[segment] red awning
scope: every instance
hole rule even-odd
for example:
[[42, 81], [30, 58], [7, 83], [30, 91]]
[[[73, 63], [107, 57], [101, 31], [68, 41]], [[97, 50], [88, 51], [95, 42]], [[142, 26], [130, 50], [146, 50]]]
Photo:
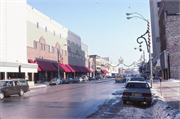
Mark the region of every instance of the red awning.
[[74, 72], [80, 72], [79, 69], [75, 68], [77, 67], [73, 65], [68, 65], [72, 67], [70, 68], [72, 68], [76, 71]]
[[66, 64], [65, 65], [72, 71], [70, 72], [75, 72], [75, 71], [70, 65]]
[[81, 67], [87, 72], [89, 72], [88, 68], [87, 70], [86, 68], [87, 67]]
[[71, 70], [63, 64], [60, 64], [60, 65], [65, 71], [66, 72], [71, 72]]
[[[31, 63], [35, 64], [33, 60], [32, 59], [28, 59], [28, 62]], [[41, 71], [41, 70], [38, 65], [38, 69], [36, 70]]]
[[76, 66], [80, 71], [81, 72], [87, 72], [84, 68], [80, 66]]
[[[65, 72], [64, 68], [61, 67], [59, 63], [59, 71], [64, 72]], [[57, 69], [58, 71], [58, 63], [53, 63], [53, 64]]]
[[88, 67], [84, 67], [89, 73], [93, 73]]
[[110, 73], [105, 69], [101, 69], [101, 71], [105, 73]]
[[57, 68], [50, 62], [43, 61], [39, 61], [35, 60], [36, 63], [37, 61], [37, 63], [41, 68], [42, 70], [47, 71], [57, 71]]

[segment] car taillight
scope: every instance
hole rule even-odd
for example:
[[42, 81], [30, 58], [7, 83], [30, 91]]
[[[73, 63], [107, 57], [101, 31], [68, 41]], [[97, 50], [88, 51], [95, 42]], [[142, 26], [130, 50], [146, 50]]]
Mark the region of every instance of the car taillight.
[[132, 94], [127, 92], [123, 92], [123, 95], [131, 96]]
[[142, 97], [150, 97], [153, 96], [149, 93], [150, 94], [144, 93], [142, 93]]

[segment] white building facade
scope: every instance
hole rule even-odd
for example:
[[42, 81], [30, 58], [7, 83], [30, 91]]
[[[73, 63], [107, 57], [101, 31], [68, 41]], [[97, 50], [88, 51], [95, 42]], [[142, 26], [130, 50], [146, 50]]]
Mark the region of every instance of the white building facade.
[[28, 73], [31, 72], [37, 72], [37, 64], [29, 64], [27, 61], [27, 41], [26, 14], [26, 0], [0, 0], [0, 17], [1, 15], [0, 24], [0, 73], [0, 79], [15, 78], [18, 74], [18, 77], [24, 78], [28, 78]]

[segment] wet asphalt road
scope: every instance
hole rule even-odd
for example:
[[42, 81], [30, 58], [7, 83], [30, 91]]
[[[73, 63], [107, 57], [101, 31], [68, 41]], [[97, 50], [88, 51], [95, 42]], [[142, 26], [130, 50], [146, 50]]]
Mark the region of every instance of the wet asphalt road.
[[126, 83], [115, 83], [114, 79], [104, 79], [102, 80], [92, 81], [88, 81], [79, 83], [71, 84], [66, 84], [55, 86], [48, 86], [45, 88], [41, 88], [33, 89], [29, 92], [25, 93], [26, 94], [22, 97], [17, 96], [19, 95], [14, 95], [5, 99], [0, 101], [0, 115], [1, 119], [11, 119], [38, 118], [72, 118], [85, 118], [87, 117], [98, 110], [99, 110], [99, 106], [103, 104], [107, 99], [113, 97], [112, 93], [116, 92], [118, 90], [123, 90], [124, 84]]

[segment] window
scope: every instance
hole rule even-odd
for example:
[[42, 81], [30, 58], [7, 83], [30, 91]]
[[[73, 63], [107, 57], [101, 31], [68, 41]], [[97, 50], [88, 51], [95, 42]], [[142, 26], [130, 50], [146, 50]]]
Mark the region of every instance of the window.
[[47, 32], [47, 27], [45, 27], [45, 32]]
[[60, 37], [61, 39], [61, 35], [60, 33]]
[[62, 56], [63, 54], [63, 49], [62, 51]]
[[76, 46], [76, 41], [75, 44]]
[[34, 47], [37, 48], [37, 42], [34, 42]]
[[161, 2], [157, 2], [157, 7], [160, 7]]
[[69, 58], [71, 55], [71, 53], [68, 53]]
[[55, 35], [55, 30], [54, 32], [54, 37]]
[[37, 21], [37, 28], [39, 28], [39, 23]]
[[43, 50], [45, 50], [45, 45], [43, 45]]
[[42, 49], [42, 43], [41, 45], [41, 51]]
[[27, 82], [25, 81], [19, 81], [20, 85], [27, 85]]
[[52, 47], [52, 51], [54, 54], [54, 47]]
[[50, 52], [50, 46], [48, 46], [48, 52]]
[[59, 49], [57, 49], [57, 54], [59, 51]]

